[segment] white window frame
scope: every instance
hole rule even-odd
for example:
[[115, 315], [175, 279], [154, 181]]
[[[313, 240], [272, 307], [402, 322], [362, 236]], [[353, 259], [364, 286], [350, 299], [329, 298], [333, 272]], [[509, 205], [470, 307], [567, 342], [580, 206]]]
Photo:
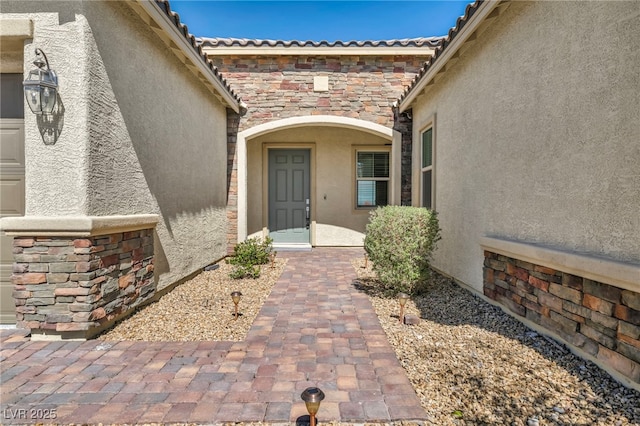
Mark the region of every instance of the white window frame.
[[[416, 207], [425, 207], [425, 203], [423, 199], [423, 174], [431, 170], [431, 210], [436, 210], [436, 179], [437, 157], [437, 142], [436, 115], [432, 114], [424, 119], [414, 119], [414, 123], [413, 132], [414, 130], [412, 153], [412, 205]], [[426, 167], [422, 167], [423, 151], [423, 135], [431, 128], [431, 165]]]
[[[354, 182], [354, 205], [356, 210], [368, 210], [377, 208], [379, 205], [364, 206], [366, 205], [360, 206], [358, 202], [358, 181], [387, 181], [387, 205], [392, 205], [392, 162], [391, 164], [392, 158], [390, 147], [360, 147], [356, 148], [353, 162], [355, 179]], [[366, 177], [360, 178], [358, 176], [358, 153], [374, 153], [376, 152], [382, 152], [388, 154], [389, 169], [388, 176], [385, 178]]]
[[[434, 183], [435, 177], [435, 169], [434, 165], [435, 161], [434, 149], [435, 145], [434, 134], [435, 133], [433, 125], [429, 125], [420, 132], [420, 154], [419, 158], [420, 166], [420, 206], [435, 210], [435, 187]], [[425, 166], [422, 164], [424, 156], [424, 135], [430, 130], [431, 132], [431, 161], [430, 165]], [[431, 171], [431, 192], [430, 190], [431, 200], [429, 200], [429, 206], [425, 205], [427, 200], [424, 200], [424, 174]]]

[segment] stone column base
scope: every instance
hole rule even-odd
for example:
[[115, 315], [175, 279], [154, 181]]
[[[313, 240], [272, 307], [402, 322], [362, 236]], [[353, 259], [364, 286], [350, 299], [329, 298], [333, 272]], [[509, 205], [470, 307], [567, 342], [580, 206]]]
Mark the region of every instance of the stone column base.
[[146, 301], [150, 300], [156, 294], [156, 282], [154, 276], [154, 228], [158, 220], [156, 215], [66, 218], [13, 218], [9, 221], [3, 220], [2, 225], [8, 235], [14, 235], [13, 248], [14, 260], [12, 281], [14, 285], [13, 295], [16, 305], [17, 327], [30, 329], [32, 340], [84, 340], [96, 335]]

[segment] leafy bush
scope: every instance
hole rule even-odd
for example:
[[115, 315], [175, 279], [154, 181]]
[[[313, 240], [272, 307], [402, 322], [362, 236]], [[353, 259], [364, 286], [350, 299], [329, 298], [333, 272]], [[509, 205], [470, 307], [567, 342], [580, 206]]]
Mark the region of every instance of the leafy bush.
[[246, 266], [236, 265], [229, 274], [230, 277], [234, 279], [241, 279], [246, 277], [249, 278], [256, 279], [260, 277], [260, 270], [259, 266]]
[[267, 264], [270, 259], [269, 257], [272, 250], [272, 244], [273, 240], [268, 236], [263, 240], [256, 238], [250, 238], [236, 245], [234, 249], [234, 254], [227, 262], [235, 266], [229, 275], [235, 279], [247, 277], [252, 278], [257, 278], [261, 275], [259, 265]]
[[364, 247], [381, 282], [395, 292], [401, 291], [409, 293], [417, 293], [429, 277], [429, 262], [438, 242], [441, 238], [439, 224], [436, 212], [423, 208], [403, 206], [385, 206], [372, 211], [366, 229]]

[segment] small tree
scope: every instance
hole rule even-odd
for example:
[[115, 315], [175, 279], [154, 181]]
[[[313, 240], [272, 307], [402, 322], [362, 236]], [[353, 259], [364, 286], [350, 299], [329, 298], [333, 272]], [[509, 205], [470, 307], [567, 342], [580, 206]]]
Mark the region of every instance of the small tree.
[[260, 269], [259, 265], [267, 264], [270, 260], [269, 256], [272, 250], [272, 244], [273, 240], [268, 236], [263, 240], [256, 238], [250, 238], [236, 245], [234, 249], [234, 254], [227, 262], [235, 266], [230, 273], [231, 278], [238, 279], [246, 277], [253, 278], [258, 278], [260, 275]]
[[364, 247], [373, 265], [374, 270], [383, 284], [395, 291], [401, 291], [409, 293], [417, 292], [421, 284], [425, 283], [429, 276], [429, 263], [437, 243], [441, 238], [439, 224], [436, 212], [423, 208], [403, 206], [385, 206], [371, 212], [364, 242]]

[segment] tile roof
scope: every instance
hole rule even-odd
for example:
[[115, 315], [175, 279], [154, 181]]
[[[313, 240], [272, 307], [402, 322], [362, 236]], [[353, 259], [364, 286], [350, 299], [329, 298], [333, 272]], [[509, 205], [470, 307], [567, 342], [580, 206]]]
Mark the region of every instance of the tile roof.
[[475, 2], [468, 4], [465, 10], [465, 14], [457, 19], [455, 27], [450, 28], [447, 36], [441, 39], [441, 44], [435, 48], [435, 51], [431, 58], [426, 62], [401, 96], [397, 103], [400, 104], [418, 84], [420, 81], [429, 70], [438, 60], [446, 49], [460, 32], [469, 20], [486, 0], [476, 0]]
[[313, 48], [322, 47], [363, 47], [374, 48], [379, 47], [383, 48], [394, 47], [425, 47], [434, 48], [438, 47], [443, 39], [442, 37], [429, 37], [427, 38], [415, 38], [384, 40], [346, 41], [339, 41], [329, 42], [324, 40], [320, 41], [279, 40], [257, 39], [233, 38], [199, 38], [198, 40], [204, 47], [309, 47]]
[[181, 22], [179, 14], [172, 10], [170, 6], [169, 0], [155, 0], [155, 4], [165, 13], [171, 22], [172, 22], [202, 60], [232, 97], [240, 104], [242, 103], [241, 98], [232, 90], [230, 85], [222, 75], [218, 69], [202, 50], [202, 46], [198, 43], [197, 38], [193, 35], [189, 33], [187, 25]]

